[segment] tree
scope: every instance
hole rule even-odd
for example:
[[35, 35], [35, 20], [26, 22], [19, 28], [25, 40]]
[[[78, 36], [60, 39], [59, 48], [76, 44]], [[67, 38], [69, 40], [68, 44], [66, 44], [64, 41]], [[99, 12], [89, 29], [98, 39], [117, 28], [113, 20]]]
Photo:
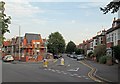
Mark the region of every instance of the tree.
[[114, 46], [113, 49], [114, 54], [115, 58], [119, 60], [120, 62], [120, 45], [116, 45], [118, 46]]
[[75, 54], [79, 55], [84, 53], [84, 50], [82, 49], [76, 48], [75, 50]]
[[[114, 13], [117, 12], [119, 9], [120, 8], [120, 0], [114, 0], [109, 3], [108, 5], [106, 5], [106, 7], [103, 8], [101, 6], [100, 9], [102, 11], [104, 12], [104, 14], [108, 13], [109, 11], [111, 11], [111, 13]], [[112, 10], [112, 11], [111, 10]]]
[[5, 7], [4, 9], [5, 2], [1, 1], [0, 4], [0, 42], [1, 44], [4, 39], [5, 39], [4, 34], [7, 32], [11, 33], [10, 32], [8, 28], [9, 26], [7, 25], [11, 23], [10, 22], [11, 17], [9, 15], [7, 18], [6, 14], [4, 14]]
[[71, 53], [75, 52], [76, 46], [74, 42], [72, 41], [68, 42], [68, 43], [66, 47], [66, 53], [68, 53], [73, 54]]
[[106, 55], [106, 46], [104, 45], [98, 45], [94, 50], [94, 56], [96, 56], [97, 60], [98, 61], [100, 57]]
[[49, 38], [48, 41], [48, 46], [47, 44], [48, 52], [55, 54], [64, 53], [65, 49], [65, 40], [64, 40], [62, 35], [58, 32], [53, 32], [55, 33], [51, 33], [48, 38]]

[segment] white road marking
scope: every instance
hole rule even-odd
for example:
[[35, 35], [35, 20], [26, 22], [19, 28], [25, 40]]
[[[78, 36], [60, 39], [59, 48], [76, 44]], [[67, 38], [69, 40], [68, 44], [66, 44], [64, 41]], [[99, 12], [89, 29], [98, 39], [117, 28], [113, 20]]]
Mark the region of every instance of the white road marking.
[[70, 66], [70, 65], [71, 64], [67, 65]]
[[64, 72], [63, 74], [68, 74]]
[[55, 70], [51, 70], [54, 72], [55, 72]]
[[72, 74], [70, 74], [70, 76], [75, 76]]
[[80, 78], [81, 78], [81, 76], [77, 76]]
[[70, 69], [67, 71], [78, 71], [80, 69], [78, 68], [74, 69]]
[[77, 74], [72, 74], [75, 75], [79, 75]]
[[45, 69], [43, 70], [48, 70], [46, 69]]
[[55, 70], [58, 72], [60, 70]]
[[88, 79], [90, 78], [86, 78], [84, 79]]
[[84, 76], [82, 77], [87, 77], [85, 76]]

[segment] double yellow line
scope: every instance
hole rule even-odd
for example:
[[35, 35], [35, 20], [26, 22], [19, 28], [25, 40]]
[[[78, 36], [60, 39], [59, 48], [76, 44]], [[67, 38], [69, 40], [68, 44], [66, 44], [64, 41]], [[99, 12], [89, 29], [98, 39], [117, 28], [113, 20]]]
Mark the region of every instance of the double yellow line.
[[90, 68], [91, 70], [88, 74], [89, 78], [90, 78], [95, 81], [98, 82], [104, 82], [100, 80], [93, 76], [93, 73], [97, 70], [94, 68], [82, 61], [79, 62], [86, 66]]

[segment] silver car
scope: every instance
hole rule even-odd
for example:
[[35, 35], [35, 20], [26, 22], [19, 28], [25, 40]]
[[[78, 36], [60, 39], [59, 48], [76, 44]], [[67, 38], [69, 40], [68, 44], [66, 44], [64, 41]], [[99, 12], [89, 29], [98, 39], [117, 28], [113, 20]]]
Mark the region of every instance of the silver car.
[[84, 56], [82, 55], [77, 55], [77, 61], [80, 60], [84, 60]]
[[6, 55], [3, 59], [3, 61], [14, 61], [14, 59], [12, 55]]

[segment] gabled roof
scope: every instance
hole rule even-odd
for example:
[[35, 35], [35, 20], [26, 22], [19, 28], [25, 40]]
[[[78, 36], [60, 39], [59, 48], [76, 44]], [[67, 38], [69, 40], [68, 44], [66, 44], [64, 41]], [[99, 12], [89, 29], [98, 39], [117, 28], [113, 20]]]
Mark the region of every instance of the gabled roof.
[[25, 37], [26, 39], [28, 44], [31, 43], [32, 40], [40, 40], [41, 38], [40, 34], [27, 33], [26, 32]]
[[120, 29], [120, 24], [119, 27], [113, 28], [108, 29], [106, 34], [107, 34], [115, 30]]
[[120, 19], [116, 19], [118, 20], [114, 20], [113, 23], [116, 22], [117, 22], [117, 23], [116, 27], [111, 27], [113, 28], [108, 29], [106, 34], [110, 33], [111, 32], [120, 28]]

